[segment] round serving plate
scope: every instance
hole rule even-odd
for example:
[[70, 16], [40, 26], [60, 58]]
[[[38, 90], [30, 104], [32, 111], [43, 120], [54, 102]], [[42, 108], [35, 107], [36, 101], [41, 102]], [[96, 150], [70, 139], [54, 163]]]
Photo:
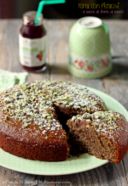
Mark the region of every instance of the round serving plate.
[[[6, 167], [6, 168], [25, 173], [33, 174], [38, 175], [52, 175], [52, 176], [73, 174], [74, 173], [78, 173], [96, 168], [105, 164], [109, 162], [108, 161], [99, 159], [86, 153], [81, 155], [77, 157], [68, 158], [67, 160], [59, 162], [53, 162], [35, 161], [26, 159], [15, 156], [8, 153], [0, 149], [0, 166]], [[106, 104], [109, 109], [115, 111], [116, 111], [124, 115], [128, 121], [128, 113], [126, 109], [116, 100], [108, 95], [98, 90], [88, 87], [88, 88], [100, 97], [101, 97]]]

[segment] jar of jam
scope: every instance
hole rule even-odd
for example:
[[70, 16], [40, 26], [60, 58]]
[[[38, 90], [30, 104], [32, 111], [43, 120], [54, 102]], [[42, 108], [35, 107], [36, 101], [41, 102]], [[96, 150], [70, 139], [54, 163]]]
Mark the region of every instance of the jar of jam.
[[22, 66], [25, 70], [31, 71], [38, 70], [42, 70], [46, 69], [46, 31], [42, 23], [43, 19], [42, 15], [40, 16], [38, 21], [38, 25], [35, 25], [34, 20], [36, 13], [35, 11], [31, 11], [26, 13], [23, 15], [23, 21], [22, 25], [20, 29], [19, 40], [19, 50], [20, 62]]

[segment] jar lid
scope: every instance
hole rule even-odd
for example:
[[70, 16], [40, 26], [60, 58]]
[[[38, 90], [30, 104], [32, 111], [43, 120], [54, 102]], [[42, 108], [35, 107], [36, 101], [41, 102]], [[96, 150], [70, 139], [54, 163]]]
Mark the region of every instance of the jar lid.
[[[30, 11], [26, 12], [23, 16], [23, 22], [25, 25], [29, 23], [30, 24], [34, 24], [34, 20], [36, 15], [36, 11]], [[38, 25], [41, 25], [42, 23], [43, 18], [42, 14], [39, 16]]]
[[79, 23], [86, 28], [93, 28], [98, 27], [102, 25], [102, 20], [96, 17], [87, 16], [89, 17], [84, 17], [78, 20]]

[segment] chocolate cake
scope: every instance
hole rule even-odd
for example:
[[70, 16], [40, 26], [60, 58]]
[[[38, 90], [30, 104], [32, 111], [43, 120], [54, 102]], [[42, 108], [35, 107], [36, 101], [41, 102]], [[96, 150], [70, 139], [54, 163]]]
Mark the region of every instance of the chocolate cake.
[[128, 124], [124, 117], [120, 114], [116, 112], [108, 111], [99, 111], [92, 114], [86, 113], [82, 115], [73, 116], [67, 123], [68, 126], [71, 132], [72, 133], [76, 136], [78, 141], [87, 149], [89, 153], [97, 157], [102, 159], [106, 159], [112, 162], [117, 163], [121, 161], [125, 153], [127, 152], [128, 148]]
[[[71, 141], [75, 142], [76, 146], [80, 146], [85, 153], [85, 148], [91, 153], [101, 158], [112, 159], [105, 155], [99, 156], [91, 151], [86, 144], [86, 139], [84, 144], [83, 142], [83, 138], [79, 136], [77, 132], [80, 129], [76, 127], [76, 131], [72, 130], [73, 125], [73, 121], [74, 121], [74, 127], [79, 122], [73, 120], [71, 120], [75, 117], [83, 116], [88, 113], [90, 117], [95, 116], [95, 113], [107, 113], [106, 111], [107, 109], [103, 101], [96, 95], [92, 92], [88, 90], [85, 86], [80, 85], [69, 82], [59, 82], [41, 81], [33, 83], [28, 83], [14, 87], [1, 93], [0, 104], [0, 147], [6, 151], [12, 154], [26, 158], [35, 160], [52, 161], [61, 161], [67, 159], [71, 151], [72, 147]], [[122, 149], [120, 153], [120, 158], [122, 158], [126, 148], [128, 141], [127, 136], [124, 141], [125, 145], [122, 148], [123, 141], [119, 144]], [[122, 122], [120, 125], [126, 128], [126, 122], [122, 118]], [[65, 119], [62, 121], [61, 115], [62, 113]], [[72, 136], [74, 140], [69, 140], [70, 136]], [[124, 135], [126, 135], [125, 130], [122, 130]], [[87, 120], [83, 119], [84, 123], [85, 121]], [[114, 158], [111, 160], [114, 161]]]

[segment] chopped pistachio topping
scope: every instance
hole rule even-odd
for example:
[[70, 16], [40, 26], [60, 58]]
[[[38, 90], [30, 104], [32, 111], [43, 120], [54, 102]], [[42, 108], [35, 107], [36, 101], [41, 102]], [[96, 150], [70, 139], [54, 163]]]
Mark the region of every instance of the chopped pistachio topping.
[[41, 81], [40, 81], [32, 83], [28, 83], [18, 86], [6, 91], [2, 95], [2, 99], [1, 99], [4, 104], [3, 112], [8, 114], [10, 118], [20, 121], [23, 123], [23, 127], [27, 127], [32, 124], [34, 124], [38, 125], [40, 129], [44, 128], [46, 130], [58, 130], [62, 128], [56, 118], [54, 109], [53, 104], [56, 104], [61, 105], [67, 108], [67, 107], [71, 107], [74, 109], [80, 109], [80, 108], [87, 112], [92, 112], [100, 110], [104, 110], [106, 109], [104, 104], [102, 100], [97, 96], [90, 91], [84, 86], [76, 84], [69, 82], [59, 82]]
[[85, 120], [92, 125], [93, 125], [98, 132], [100, 131], [105, 132], [107, 131], [112, 132], [118, 128], [119, 126], [117, 120], [120, 118], [124, 119], [122, 118], [124, 117], [120, 114], [116, 112], [110, 111], [99, 111], [97, 112], [96, 112], [92, 114], [86, 113], [82, 115], [73, 116], [72, 119], [72, 121], [83, 120]]
[[58, 105], [63, 105], [65, 107], [72, 107], [74, 109], [80, 109], [84, 111], [93, 113], [93, 112], [101, 110], [106, 110], [106, 108], [102, 100], [96, 95], [90, 91], [84, 86], [69, 82], [63, 82], [56, 84], [56, 89], [53, 91], [56, 91], [58, 96], [53, 98], [53, 101]]

